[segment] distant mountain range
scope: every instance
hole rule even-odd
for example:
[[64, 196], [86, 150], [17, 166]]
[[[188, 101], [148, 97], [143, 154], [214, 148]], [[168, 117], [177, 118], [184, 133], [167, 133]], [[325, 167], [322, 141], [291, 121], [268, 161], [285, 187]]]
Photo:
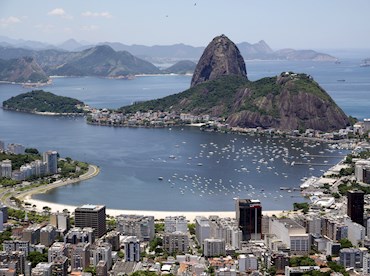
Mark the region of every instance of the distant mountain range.
[[109, 46], [105, 45], [101, 45], [79, 52], [71, 52], [73, 58], [67, 58], [67, 62], [54, 68], [50, 68], [49, 73], [52, 75], [75, 76], [94, 76], [117, 77], [125, 76], [135, 74], [158, 74], [162, 72], [157, 67], [150, 63], [136, 57], [125, 51], [116, 52]]
[[[0, 35], [0, 59], [7, 60], [13, 59], [17, 60], [27, 57], [32, 58], [33, 65], [27, 68], [35, 68], [34, 72], [27, 71], [32, 78], [28, 78], [21, 74], [21, 68], [14, 68], [17, 64], [22, 65], [23, 63], [12, 62], [8, 63], [3, 61], [1, 64], [2, 72], [0, 76], [0, 80], [20, 82], [35, 81], [46, 81], [44, 75], [85, 76], [118, 77], [136, 74], [147, 74], [176, 73], [181, 74], [192, 73], [195, 67], [194, 61], [198, 61], [205, 48], [201, 47], [195, 47], [183, 44], [146, 46], [142, 45], [127, 45], [116, 42], [104, 42], [97, 45], [92, 45], [87, 42], [78, 42], [72, 38], [58, 45], [52, 45], [40, 42], [8, 38]], [[244, 42], [237, 45], [244, 59], [281, 60], [303, 60], [326, 61], [337, 61], [335, 57], [323, 53], [319, 53], [312, 50], [303, 50], [285, 49], [274, 51], [263, 40], [254, 44]], [[174, 63], [182, 61], [162, 71], [152, 64]], [[5, 73], [12, 69], [12, 77]]]
[[22, 83], [30, 82], [35, 83], [39, 82], [44, 83], [42, 82], [47, 82], [48, 78], [49, 78], [43, 70], [35, 60], [34, 58], [30, 57], [21, 57], [23, 58], [12, 59], [6, 60], [0, 59], [0, 80], [3, 81]]
[[[44, 50], [49, 49], [65, 51], [82, 51], [100, 45], [107, 45], [111, 47], [116, 51], [127, 51], [136, 56], [152, 62], [169, 61], [169, 60], [176, 61], [187, 59], [194, 61], [198, 61], [205, 48], [206, 47], [196, 47], [184, 44], [144, 46], [146, 45], [128, 45], [118, 42], [103, 42], [94, 44], [84, 41], [79, 42], [74, 39], [70, 39], [60, 44], [56, 45], [34, 41], [29, 41], [18, 39], [12, 39], [4, 36], [0, 36], [0, 46], [38, 50]], [[312, 50], [304, 50], [284, 49], [273, 51], [265, 41], [262, 40], [257, 43], [252, 44], [247, 42], [236, 44], [245, 60], [255, 59], [270, 60], [278, 59], [289, 60], [317, 60], [336, 61], [335, 57], [324, 53], [320, 53]]]

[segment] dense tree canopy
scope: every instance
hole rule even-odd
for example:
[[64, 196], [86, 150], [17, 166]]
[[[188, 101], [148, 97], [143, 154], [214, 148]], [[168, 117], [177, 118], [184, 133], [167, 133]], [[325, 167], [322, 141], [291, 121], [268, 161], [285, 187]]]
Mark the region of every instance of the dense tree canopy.
[[17, 110], [27, 112], [42, 112], [65, 113], [82, 113], [83, 111], [76, 106], [84, 104], [80, 101], [72, 98], [60, 96], [55, 95], [49, 92], [46, 92], [42, 90], [35, 90], [30, 92], [24, 93], [11, 98], [3, 102], [3, 107], [9, 109], [13, 110]]

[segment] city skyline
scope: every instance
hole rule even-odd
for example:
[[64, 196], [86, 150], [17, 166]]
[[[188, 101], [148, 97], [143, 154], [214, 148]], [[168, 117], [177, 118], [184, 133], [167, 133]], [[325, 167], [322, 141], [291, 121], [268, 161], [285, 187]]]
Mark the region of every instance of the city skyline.
[[231, 3], [219, 0], [210, 2], [205, 0], [197, 1], [172, 1], [164, 0], [152, 2], [141, 1], [118, 1], [102, 2], [93, 0], [89, 4], [67, 0], [62, 2], [48, 1], [29, 2], [22, 0], [4, 1], [0, 4], [0, 31], [2, 36], [18, 39], [32, 40], [55, 44], [59, 44], [71, 38], [84, 42], [92, 43], [103, 42], [120, 42], [125, 44], [160, 45], [166, 45], [182, 43], [194, 46], [206, 46], [213, 37], [223, 33], [237, 43], [243, 42], [256, 43], [261, 40], [265, 40], [273, 49], [278, 49], [290, 47], [300, 49], [336, 49], [355, 48], [362, 49], [369, 48], [370, 40], [365, 34], [370, 32], [370, 24], [366, 24], [367, 12], [370, 7], [370, 2], [362, 0], [356, 1], [355, 5], [346, 1], [312, 1], [308, 2], [278, 1], [235, 1]]

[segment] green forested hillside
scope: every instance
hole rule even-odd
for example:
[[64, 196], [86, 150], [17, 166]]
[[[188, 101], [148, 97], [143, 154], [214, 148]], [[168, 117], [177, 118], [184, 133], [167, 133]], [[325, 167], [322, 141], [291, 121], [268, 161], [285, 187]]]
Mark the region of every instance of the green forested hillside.
[[60, 96], [41, 90], [35, 90], [30, 92], [24, 93], [11, 98], [3, 102], [3, 107], [6, 109], [28, 112], [42, 112], [65, 113], [83, 113], [82, 109], [78, 108], [77, 105], [83, 105], [83, 102], [72, 98]]
[[215, 80], [205, 82], [195, 86], [181, 93], [154, 100], [134, 104], [120, 109], [123, 113], [132, 113], [138, 111], [146, 111], [150, 110], [183, 113], [190, 113], [194, 115], [208, 115], [225, 119], [229, 126], [275, 128], [284, 130], [305, 129], [310, 128], [323, 131], [334, 130], [346, 127], [349, 123], [348, 118], [327, 93], [309, 76], [305, 74], [296, 74], [292, 72], [285, 72], [278, 76], [264, 78], [253, 82], [239, 76], [230, 75], [221, 77]]

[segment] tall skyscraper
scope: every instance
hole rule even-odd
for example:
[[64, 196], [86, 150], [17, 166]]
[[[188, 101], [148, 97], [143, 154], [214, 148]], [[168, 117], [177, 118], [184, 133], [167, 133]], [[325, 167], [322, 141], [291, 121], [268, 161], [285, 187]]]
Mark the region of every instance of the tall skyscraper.
[[258, 240], [262, 238], [261, 232], [262, 230], [261, 224], [262, 216], [262, 208], [261, 204], [259, 200], [243, 199], [236, 199], [236, 218], [239, 226], [242, 231], [243, 240]]
[[58, 172], [57, 163], [57, 157], [58, 153], [55, 151], [48, 151], [43, 153], [43, 160], [46, 164], [46, 173], [49, 174], [55, 174]]
[[84, 205], [75, 209], [75, 226], [82, 228], [86, 227], [90, 227], [94, 229], [94, 236], [98, 238], [102, 237], [106, 232], [106, 207], [103, 205]]
[[364, 218], [363, 220], [364, 214], [364, 192], [359, 190], [352, 190], [347, 192], [347, 214], [351, 219], [352, 221], [357, 223], [361, 225], [364, 225]]

